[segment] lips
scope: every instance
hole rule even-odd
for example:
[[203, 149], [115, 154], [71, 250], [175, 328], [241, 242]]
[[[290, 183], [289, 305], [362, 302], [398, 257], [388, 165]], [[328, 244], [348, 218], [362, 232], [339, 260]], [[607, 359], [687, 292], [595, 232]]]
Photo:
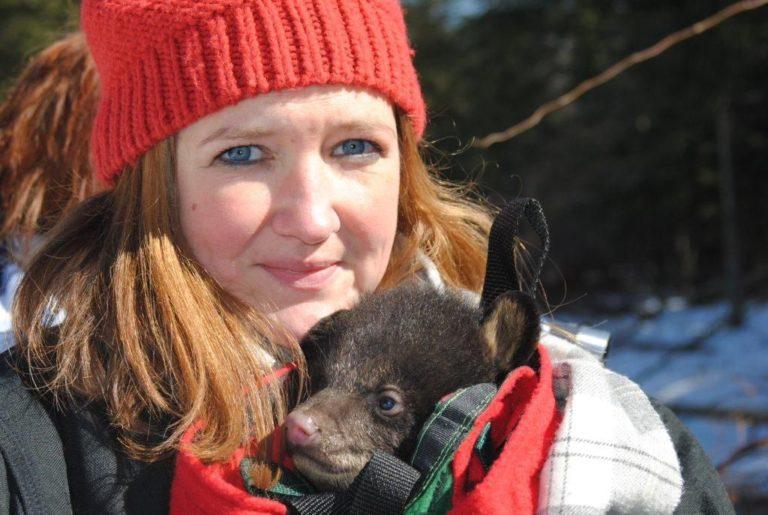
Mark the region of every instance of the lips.
[[339, 261], [317, 261], [309, 262], [287, 261], [274, 261], [260, 264], [260, 267], [280, 283], [293, 288], [311, 290], [321, 288], [330, 282], [339, 269]]

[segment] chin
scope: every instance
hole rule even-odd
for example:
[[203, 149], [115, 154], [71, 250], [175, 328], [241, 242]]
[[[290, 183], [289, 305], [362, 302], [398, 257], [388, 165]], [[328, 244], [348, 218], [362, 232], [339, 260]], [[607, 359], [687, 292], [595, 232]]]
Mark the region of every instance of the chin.
[[332, 314], [341, 309], [345, 309], [352, 306], [353, 302], [333, 304], [322, 302], [315, 303], [304, 303], [286, 308], [274, 313], [273, 317], [296, 338], [300, 340], [320, 319]]

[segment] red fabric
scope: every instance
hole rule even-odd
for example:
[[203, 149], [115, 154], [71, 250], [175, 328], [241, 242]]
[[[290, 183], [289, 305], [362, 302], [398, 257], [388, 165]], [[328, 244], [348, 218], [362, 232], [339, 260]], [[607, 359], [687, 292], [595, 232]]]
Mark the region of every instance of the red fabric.
[[[539, 347], [540, 367], [538, 376], [530, 367], [522, 367], [514, 371], [505, 381], [489, 406], [478, 418], [468, 436], [460, 446], [453, 461], [454, 486], [452, 514], [518, 514], [535, 513], [538, 499], [538, 479], [561, 418], [556, 409], [552, 385], [552, 368], [546, 349]], [[175, 474], [171, 490], [171, 515], [208, 515], [283, 514], [287, 513], [286, 507], [278, 502], [253, 496], [245, 490], [238, 466], [247, 453], [241, 449], [227, 462], [205, 465], [186, 449], [201, 426], [197, 425], [182, 438], [182, 448], [177, 457]], [[502, 450], [488, 472], [474, 453], [474, 446], [487, 422], [491, 423], [490, 437], [494, 445]], [[277, 371], [275, 377], [283, 376], [288, 371]], [[279, 441], [275, 438], [273, 445], [280, 446]]]
[[93, 161], [99, 177], [112, 182], [125, 166], [133, 163], [152, 146], [197, 120], [241, 100], [271, 91], [327, 84], [345, 85], [376, 90], [409, 115], [419, 136], [423, 133], [426, 118], [424, 103], [413, 64], [402, 9], [398, 0], [83, 0], [82, 24], [101, 79], [101, 98], [92, 135]]
[[[181, 448], [176, 458], [175, 471], [171, 489], [170, 514], [175, 515], [206, 515], [287, 514], [287, 508], [281, 503], [264, 498], [255, 497], [246, 491], [239, 468], [240, 463], [246, 455], [246, 450], [242, 448], [237, 450], [227, 463], [203, 464], [189, 449], [189, 445], [202, 427], [202, 423], [198, 423], [185, 433], [181, 441]], [[265, 382], [281, 379], [297, 368], [293, 363], [289, 363], [265, 377]], [[273, 438], [273, 458], [279, 456], [280, 438]]]
[[177, 456], [175, 472], [172, 484], [170, 510], [171, 515], [214, 515], [225, 514], [229, 515], [268, 514], [283, 515], [287, 513], [287, 508], [279, 502], [254, 496], [245, 490], [239, 467], [240, 462], [245, 456], [245, 450], [239, 449], [227, 463], [204, 464], [185, 447], [191, 442], [200, 426], [197, 426], [186, 433], [182, 440], [182, 447]]
[[[540, 474], [561, 419], [556, 409], [552, 383], [552, 368], [547, 352], [543, 347], [539, 347], [540, 367], [538, 376], [530, 367], [521, 367], [508, 376], [490, 406], [477, 418], [471, 431], [458, 449], [453, 462], [454, 486], [451, 514], [522, 514], [535, 513], [538, 500]], [[474, 451], [475, 444], [487, 422], [491, 423], [490, 437], [496, 448], [501, 448], [501, 452], [487, 472]]]

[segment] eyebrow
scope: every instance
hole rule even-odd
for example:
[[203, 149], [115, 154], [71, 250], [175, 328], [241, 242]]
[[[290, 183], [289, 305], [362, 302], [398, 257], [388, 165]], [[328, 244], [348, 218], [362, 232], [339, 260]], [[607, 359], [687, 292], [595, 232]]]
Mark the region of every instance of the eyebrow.
[[354, 121], [343, 122], [331, 125], [334, 129], [341, 130], [356, 131], [354, 130], [371, 131], [379, 130], [387, 132], [392, 136], [397, 137], [397, 133], [394, 128], [384, 123], [370, 121], [368, 120], [359, 120]]
[[200, 145], [205, 145], [213, 141], [221, 139], [227, 140], [246, 139], [253, 139], [262, 138], [273, 134], [273, 131], [266, 130], [255, 128], [246, 128], [235, 126], [225, 126], [218, 129], [205, 138], [200, 143]]
[[[227, 140], [250, 139], [257, 139], [266, 137], [274, 134], [274, 131], [255, 128], [246, 128], [235, 126], [225, 126], [216, 130], [200, 142], [200, 145], [206, 145], [212, 142], [220, 139]], [[355, 131], [384, 131], [396, 138], [397, 134], [395, 130], [387, 124], [365, 120], [356, 120], [332, 124], [331, 126], [334, 130]]]

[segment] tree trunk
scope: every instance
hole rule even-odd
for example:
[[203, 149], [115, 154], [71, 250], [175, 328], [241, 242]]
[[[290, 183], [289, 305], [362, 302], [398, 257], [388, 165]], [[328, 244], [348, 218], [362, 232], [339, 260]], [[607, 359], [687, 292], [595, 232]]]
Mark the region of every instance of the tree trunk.
[[744, 306], [740, 265], [740, 246], [736, 210], [732, 148], [732, 133], [730, 105], [730, 95], [726, 92], [722, 96], [717, 109], [716, 123], [721, 209], [721, 223], [726, 294], [730, 303], [729, 324], [733, 326], [741, 325], [744, 314]]

